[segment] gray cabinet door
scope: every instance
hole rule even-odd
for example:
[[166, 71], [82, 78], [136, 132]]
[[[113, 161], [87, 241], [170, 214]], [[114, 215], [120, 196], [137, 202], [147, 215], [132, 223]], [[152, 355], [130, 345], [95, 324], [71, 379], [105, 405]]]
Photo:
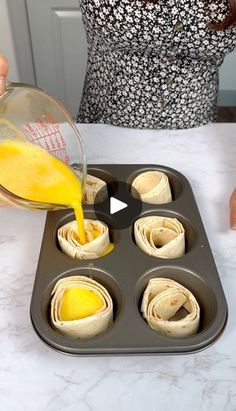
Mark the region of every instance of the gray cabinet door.
[[219, 77], [220, 82], [218, 87], [220, 88], [219, 93], [218, 106], [236, 106], [236, 51], [235, 51], [228, 55], [227, 55], [222, 66], [220, 70]]
[[78, 0], [42, 0], [38, 1], [26, 0], [29, 22], [32, 47], [37, 85], [47, 91], [62, 102], [75, 118], [81, 98], [86, 68], [87, 52], [86, 37], [84, 29]]

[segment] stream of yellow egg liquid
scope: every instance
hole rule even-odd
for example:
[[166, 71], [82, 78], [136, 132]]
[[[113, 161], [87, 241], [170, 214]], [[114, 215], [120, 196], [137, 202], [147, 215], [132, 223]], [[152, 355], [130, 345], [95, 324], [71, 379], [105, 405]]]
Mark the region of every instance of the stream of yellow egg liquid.
[[54, 157], [45, 150], [39, 146], [28, 142], [12, 140], [3, 140], [0, 144], [0, 184], [10, 192], [27, 200], [44, 203], [54, 204], [66, 206], [74, 209], [78, 228], [78, 236], [80, 244], [85, 244], [86, 242], [84, 227], [84, 221], [82, 205], [82, 189], [80, 180], [66, 164]]

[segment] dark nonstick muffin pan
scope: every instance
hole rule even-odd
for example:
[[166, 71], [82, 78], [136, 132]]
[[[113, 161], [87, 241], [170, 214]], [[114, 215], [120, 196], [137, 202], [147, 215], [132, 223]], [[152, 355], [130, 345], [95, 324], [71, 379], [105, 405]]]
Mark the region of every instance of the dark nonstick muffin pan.
[[[196, 203], [188, 180], [176, 170], [164, 166], [154, 165], [89, 165], [88, 173], [103, 179], [108, 183], [115, 183], [118, 187], [121, 181], [130, 185], [136, 176], [146, 171], [154, 170], [163, 171], [169, 178], [173, 199], [170, 203], [157, 205], [142, 203], [141, 214], [133, 219], [131, 211], [130, 225], [119, 230], [114, 222], [115, 215], [95, 210], [93, 205], [84, 207], [85, 218], [99, 219], [107, 224], [110, 230], [110, 240], [115, 243], [115, 249], [110, 253], [98, 259], [85, 261], [75, 260], [62, 253], [57, 240], [57, 229], [74, 218], [73, 210], [48, 211], [32, 296], [30, 312], [34, 329], [42, 340], [52, 348], [61, 352], [74, 355], [161, 354], [192, 353], [206, 348], [215, 342], [223, 332], [227, 319], [227, 304], [213, 257]], [[61, 278], [76, 275], [88, 276], [103, 285], [111, 295], [114, 306], [114, 324], [102, 334], [89, 339], [76, 339], [61, 334], [52, 327], [50, 320], [50, 309], [51, 293], [57, 281]], [[165, 277], [175, 280], [190, 290], [196, 298], [200, 307], [200, 325], [198, 333], [190, 337], [178, 338], [165, 336], [151, 329], [141, 315], [140, 308], [143, 293], [150, 279], [156, 277]], [[186, 237], [186, 251], [184, 256], [172, 259], [166, 259], [149, 256], [139, 249], [134, 242], [133, 226], [136, 219], [150, 215], [175, 217], [184, 225]]]

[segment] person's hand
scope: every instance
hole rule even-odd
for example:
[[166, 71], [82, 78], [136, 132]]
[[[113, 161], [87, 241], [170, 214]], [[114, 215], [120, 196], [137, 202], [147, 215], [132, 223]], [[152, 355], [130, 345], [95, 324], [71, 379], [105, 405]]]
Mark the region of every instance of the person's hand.
[[9, 64], [6, 58], [0, 52], [0, 96], [5, 92], [6, 82], [7, 77], [9, 68]]
[[232, 194], [230, 200], [230, 226], [232, 230], [236, 230], [236, 189], [235, 189]]

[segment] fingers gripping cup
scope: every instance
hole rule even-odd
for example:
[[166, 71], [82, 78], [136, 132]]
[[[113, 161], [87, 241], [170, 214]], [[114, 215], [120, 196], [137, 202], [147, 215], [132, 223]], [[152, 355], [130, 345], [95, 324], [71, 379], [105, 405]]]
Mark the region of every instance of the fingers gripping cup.
[[5, 93], [6, 81], [7, 75], [9, 68], [9, 64], [6, 58], [0, 53], [0, 96]]
[[[0, 183], [0, 205], [7, 204], [30, 208], [36, 208], [52, 210], [72, 206], [73, 197], [64, 199], [54, 191], [51, 190], [53, 177], [57, 179], [57, 193], [63, 192], [62, 185], [70, 180], [70, 186], [75, 188], [76, 180], [82, 197], [82, 193], [86, 176], [86, 159], [81, 137], [68, 112], [59, 102], [41, 89], [26, 84], [8, 83], [5, 92], [0, 98], [0, 158], [1, 162]], [[37, 172], [38, 189], [33, 193], [27, 192], [24, 182]], [[44, 193], [46, 182], [48, 186], [48, 196], [40, 196], [40, 183], [43, 187]], [[58, 188], [61, 183], [61, 190]]]

